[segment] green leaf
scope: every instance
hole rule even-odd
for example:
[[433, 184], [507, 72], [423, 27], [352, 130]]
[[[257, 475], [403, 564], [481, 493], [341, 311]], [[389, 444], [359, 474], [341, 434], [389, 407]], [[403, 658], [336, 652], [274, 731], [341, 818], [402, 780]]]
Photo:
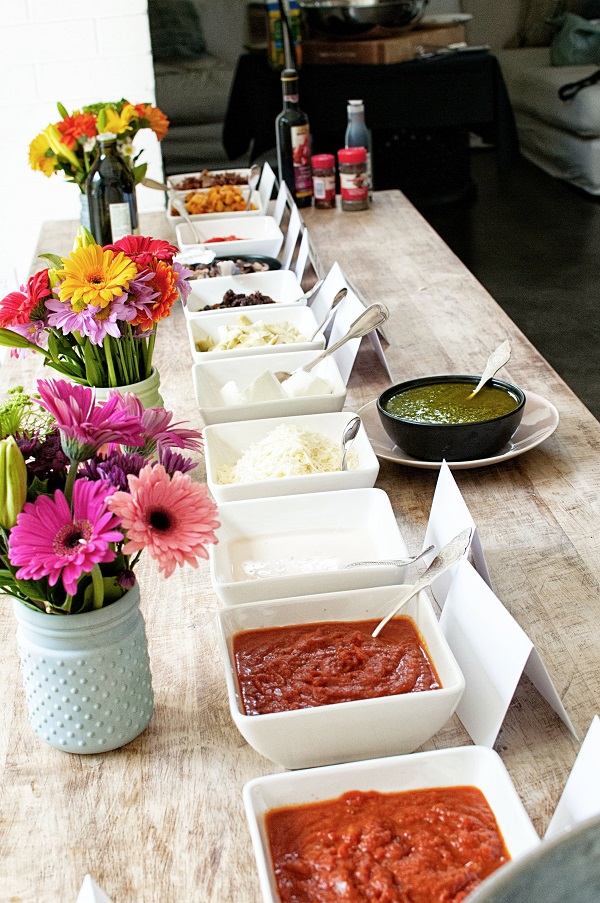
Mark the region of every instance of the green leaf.
[[69, 114], [68, 113], [68, 112], [62, 103], [58, 102], [57, 104], [57, 108], [59, 113], [63, 119], [67, 118]]
[[84, 355], [85, 371], [87, 382], [92, 386], [101, 386], [105, 385], [106, 380], [104, 371], [98, 361], [91, 344], [88, 342], [83, 346]]
[[133, 167], [133, 171], [135, 183], [138, 184], [142, 181], [146, 174], [148, 163], [143, 163]]
[[28, 598], [38, 601], [46, 602], [49, 596], [47, 583], [44, 581], [29, 581], [19, 580], [15, 578], [15, 582], [20, 592]]
[[63, 265], [62, 258], [59, 256], [49, 253], [38, 254], [39, 257], [47, 260], [52, 263], [54, 267], [62, 269]]
[[0, 346], [34, 350], [35, 351], [39, 351], [38, 346], [30, 342], [24, 337], [17, 333], [5, 328], [0, 328]]

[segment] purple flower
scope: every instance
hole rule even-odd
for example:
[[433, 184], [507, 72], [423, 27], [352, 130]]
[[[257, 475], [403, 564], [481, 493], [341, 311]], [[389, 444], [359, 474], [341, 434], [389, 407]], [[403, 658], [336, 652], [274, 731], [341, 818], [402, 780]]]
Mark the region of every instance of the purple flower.
[[37, 402], [53, 416], [61, 433], [62, 448], [71, 461], [83, 461], [94, 456], [103, 445], [114, 443], [135, 447], [143, 445], [145, 436], [139, 416], [129, 413], [119, 402], [119, 396], [113, 393], [105, 404], [96, 405], [94, 392], [92, 388], [71, 384], [63, 380], [38, 380], [38, 391], [41, 397]]
[[185, 458], [180, 454], [169, 448], [159, 447], [158, 454], [159, 463], [163, 465], [167, 473], [172, 475], [176, 472], [187, 473], [196, 467], [198, 463], [189, 458]]
[[127, 491], [128, 487], [127, 475], [132, 474], [137, 476], [146, 463], [146, 459], [140, 453], [125, 453], [118, 451], [113, 451], [105, 458], [98, 458], [87, 461], [81, 470], [79, 475], [93, 481], [102, 480], [107, 482], [113, 487], [119, 490]]
[[[33, 320], [25, 324], [17, 324], [9, 326], [10, 331], [17, 333], [39, 347], [47, 351], [48, 343], [48, 338], [46, 325], [44, 320]], [[27, 353], [29, 349], [23, 349], [24, 353]]]
[[61, 438], [58, 430], [53, 430], [41, 439], [37, 432], [31, 436], [17, 435], [15, 439], [25, 459], [28, 473], [30, 479], [37, 477], [41, 482], [48, 481], [48, 490], [53, 491], [64, 486], [69, 460], [62, 450], [61, 443]]
[[192, 286], [188, 278], [193, 275], [194, 271], [185, 267], [181, 263], [173, 262], [173, 268], [177, 274], [176, 287], [181, 297], [183, 305], [185, 305], [190, 292], [191, 292]]
[[137, 396], [132, 393], [124, 393], [120, 402], [123, 408], [132, 416], [140, 418], [145, 441], [144, 447], [141, 453], [149, 457], [158, 449], [171, 447], [182, 448], [198, 451], [203, 451], [203, 445], [201, 433], [196, 430], [183, 426], [181, 422], [171, 424], [173, 413], [162, 408], [144, 408]]

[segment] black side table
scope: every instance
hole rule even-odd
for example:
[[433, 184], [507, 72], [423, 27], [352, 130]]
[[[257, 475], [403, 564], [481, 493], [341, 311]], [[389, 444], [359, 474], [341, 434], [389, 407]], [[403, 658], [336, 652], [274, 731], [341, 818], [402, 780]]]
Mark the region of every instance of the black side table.
[[[495, 146], [499, 170], [507, 171], [518, 152], [518, 141], [512, 110], [498, 61], [491, 53], [473, 52], [410, 61], [391, 65], [306, 65], [300, 71], [300, 104], [309, 116], [314, 153], [336, 153], [344, 144], [347, 99], [356, 97], [364, 99], [367, 122], [373, 134], [373, 169], [376, 189], [400, 188], [418, 205], [426, 206], [463, 199], [473, 190], [469, 167], [468, 132], [473, 131]], [[248, 54], [240, 57], [233, 83], [223, 133], [224, 146], [231, 159], [249, 153], [254, 160], [275, 147], [275, 119], [282, 106], [279, 74], [270, 69], [264, 56]]]

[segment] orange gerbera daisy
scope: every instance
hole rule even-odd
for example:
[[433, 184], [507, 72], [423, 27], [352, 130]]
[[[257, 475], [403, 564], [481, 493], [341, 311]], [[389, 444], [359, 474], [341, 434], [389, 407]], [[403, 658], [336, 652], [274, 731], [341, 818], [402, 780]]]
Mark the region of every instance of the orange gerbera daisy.
[[169, 316], [172, 307], [179, 294], [176, 284], [177, 274], [171, 266], [164, 261], [156, 260], [150, 265], [150, 270], [153, 274], [152, 279], [147, 282], [154, 292], [158, 292], [158, 296], [152, 307], [151, 318], [141, 314], [133, 321], [131, 325], [137, 325], [143, 330], [151, 329], [153, 324]]
[[66, 117], [57, 123], [57, 128], [60, 133], [63, 142], [71, 151], [80, 137], [84, 136], [91, 138], [95, 136], [97, 132], [96, 125], [96, 118], [93, 114], [76, 112], [72, 115]]
[[54, 173], [57, 160], [56, 156], [51, 149], [46, 135], [42, 132], [30, 143], [29, 150], [29, 161], [31, 168], [35, 171], [41, 171], [45, 176], [50, 177]]
[[106, 307], [113, 299], [122, 295], [129, 285], [129, 281], [135, 278], [138, 272], [135, 263], [121, 252], [116, 254], [109, 250], [104, 250], [100, 245], [92, 244], [86, 247], [81, 247], [72, 252], [69, 258], [62, 258], [64, 269], [56, 271], [58, 278], [65, 280], [60, 284], [59, 295], [61, 301], [70, 303], [74, 312], [81, 312], [87, 305]]
[[156, 135], [160, 142], [167, 134], [170, 122], [166, 115], [159, 109], [149, 104], [138, 104], [135, 108], [139, 118], [147, 121], [151, 129]]

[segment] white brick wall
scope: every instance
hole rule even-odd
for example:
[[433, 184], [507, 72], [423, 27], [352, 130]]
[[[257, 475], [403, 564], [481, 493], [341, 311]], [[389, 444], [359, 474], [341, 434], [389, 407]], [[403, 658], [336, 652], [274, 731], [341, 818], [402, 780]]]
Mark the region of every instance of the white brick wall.
[[[58, 173], [49, 178], [30, 169], [28, 162], [29, 142], [49, 123], [60, 119], [55, 105], [59, 100], [69, 111], [85, 104], [125, 97], [133, 103], [156, 102], [146, 0], [103, 0], [96, 4], [67, 0], [50, 3], [45, 0], [11, 0], [3, 5], [0, 29], [0, 195], [0, 268], [13, 267], [20, 282], [27, 278], [42, 222], [49, 219], [76, 219], [79, 215], [79, 190]], [[147, 175], [162, 182], [163, 174], [159, 143], [151, 132], [145, 129], [135, 141], [136, 150], [143, 149], [142, 159], [149, 164]], [[165, 199], [161, 193], [137, 187], [138, 209], [142, 211], [162, 209]]]

